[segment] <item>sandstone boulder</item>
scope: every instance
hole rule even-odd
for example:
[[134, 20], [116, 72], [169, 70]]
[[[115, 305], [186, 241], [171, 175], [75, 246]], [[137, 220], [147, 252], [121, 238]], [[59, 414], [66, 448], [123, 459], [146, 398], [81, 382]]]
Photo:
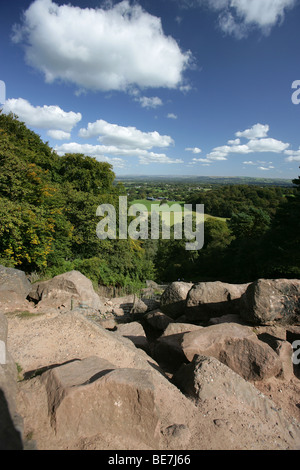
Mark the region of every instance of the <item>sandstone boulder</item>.
[[[139, 444], [147, 447], [158, 448], [165, 434], [170, 440], [172, 426], [176, 438], [175, 428], [188, 429], [194, 410], [194, 405], [173, 385], [156, 372], [133, 369], [118, 369], [110, 363], [97, 357], [91, 357], [79, 361], [75, 361], [51, 369], [41, 376], [41, 382], [45, 387], [47, 392], [49, 413], [52, 426], [58, 439], [63, 437], [65, 442], [82, 438], [87, 439], [96, 435], [113, 435], [115, 440], [129, 438]], [[181, 443], [179, 447], [187, 445], [191, 434], [181, 432], [186, 436]]]
[[5, 266], [0, 265], [0, 297], [3, 292], [8, 292], [15, 293], [21, 298], [25, 300], [31, 288], [31, 284], [23, 271], [17, 269], [4, 267]]
[[134, 321], [129, 323], [119, 324], [116, 329], [116, 333], [117, 333], [132, 341], [135, 346], [142, 349], [148, 353], [150, 352], [149, 345], [143, 326], [138, 322]]
[[228, 314], [220, 317], [211, 318], [208, 322], [208, 325], [211, 325], [223, 323], [234, 323], [245, 324], [245, 320], [244, 322], [240, 315], [236, 314]]
[[[294, 449], [300, 444], [300, 425], [281, 410], [268, 398], [264, 395], [252, 384], [245, 380], [231, 369], [213, 357], [199, 355], [189, 364], [182, 366], [173, 377], [173, 382], [188, 396], [194, 399], [201, 407], [202, 412], [209, 410], [216, 427], [230, 434], [243, 435], [245, 423], [249, 431], [255, 427], [259, 421], [260, 431], [260, 440], [263, 441], [265, 436], [271, 432], [294, 444]], [[235, 419], [230, 418], [234, 409]]]
[[145, 319], [154, 329], [161, 330], [165, 330], [170, 323], [174, 321], [172, 318], [165, 314], [159, 309], [157, 309], [150, 312], [145, 315]]
[[152, 354], [155, 360], [160, 364], [162, 368], [172, 373], [178, 369], [184, 362], [187, 362], [187, 359], [182, 349], [182, 344], [183, 338], [186, 333], [183, 332], [166, 336], [162, 336], [157, 339], [152, 347]]
[[16, 403], [17, 389], [17, 372], [16, 365], [7, 348], [7, 320], [5, 316], [0, 313], [0, 450], [23, 450], [23, 425], [22, 420], [17, 411]]
[[269, 345], [259, 340], [250, 327], [232, 323], [226, 323], [222, 324], [209, 326], [193, 332], [187, 333], [183, 336], [181, 347], [187, 359], [191, 362], [195, 355], [200, 355], [213, 356], [239, 374], [245, 379], [251, 381], [255, 381], [269, 378], [278, 375], [282, 368], [281, 362], [278, 356]]
[[160, 302], [160, 306], [163, 312], [172, 318], [175, 319], [179, 317], [184, 314], [185, 305], [187, 296], [189, 292], [193, 285], [192, 283], [181, 282], [180, 281], [172, 283], [166, 288], [161, 297]]
[[263, 279], [259, 279], [249, 285], [242, 298], [242, 302], [241, 315], [245, 320], [254, 324], [266, 324], [273, 321], [284, 320], [289, 322], [294, 321], [300, 321], [300, 280], [277, 279], [273, 280]]
[[26, 299], [31, 288], [31, 284], [23, 271], [17, 269], [4, 267], [5, 266], [0, 265], [0, 307], [3, 312], [7, 311], [24, 310], [28, 310], [31, 308], [30, 303]]
[[201, 329], [202, 327], [197, 325], [186, 323], [179, 323], [171, 322], [164, 331], [161, 337], [163, 337], [177, 334], [184, 333]]
[[187, 295], [185, 311], [187, 318], [191, 321], [206, 322], [211, 318], [231, 314], [238, 314], [240, 311], [240, 300], [248, 285], [249, 284], [229, 284], [218, 281], [213, 282], [201, 282], [194, 285], [190, 290]]
[[38, 309], [44, 309], [48, 307], [63, 308], [70, 310], [82, 305], [86, 308], [97, 310], [103, 310], [103, 305], [99, 297], [94, 290], [92, 283], [88, 278], [78, 271], [74, 270], [57, 276], [48, 281], [44, 281], [33, 285], [29, 295], [29, 297], [38, 304]]
[[26, 342], [21, 335], [14, 338], [14, 358], [21, 366], [26, 376], [31, 371], [39, 370], [49, 364], [60, 364], [74, 358], [81, 359], [95, 354], [114, 363], [118, 367], [144, 369], [159, 369], [158, 365], [153, 358], [140, 348], [136, 348], [130, 340], [121, 335], [103, 328], [98, 322], [84, 316], [77, 311], [70, 311], [63, 314], [54, 313], [31, 317], [25, 320], [11, 318], [11, 328], [14, 329], [14, 324], [18, 325], [20, 321], [26, 322]]

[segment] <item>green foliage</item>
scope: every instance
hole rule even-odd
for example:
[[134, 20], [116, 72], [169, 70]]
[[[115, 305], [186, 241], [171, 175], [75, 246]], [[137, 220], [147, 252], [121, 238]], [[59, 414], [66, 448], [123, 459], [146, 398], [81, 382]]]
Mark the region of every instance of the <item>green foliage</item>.
[[206, 213], [217, 217], [230, 218], [235, 214], [247, 211], [250, 205], [257, 209], [261, 209], [269, 215], [274, 215], [278, 206], [285, 198], [286, 194], [293, 193], [293, 189], [277, 187], [261, 187], [253, 185], [229, 185], [222, 186], [207, 192], [202, 191], [192, 194], [188, 200], [189, 203], [196, 204], [204, 204]]
[[13, 115], [5, 115], [0, 113], [0, 260], [7, 266], [16, 266], [28, 272], [36, 272], [45, 279], [73, 269], [79, 270], [93, 281], [96, 286], [99, 282], [106, 285], [140, 285], [153, 274], [153, 263], [148, 260], [142, 243], [128, 240], [99, 240], [96, 235], [96, 227], [99, 220], [96, 216], [96, 208], [103, 203], [109, 203], [117, 206], [119, 195], [123, 195], [125, 191], [122, 184], [113, 185], [115, 176], [109, 164], [81, 154], [70, 154], [60, 157], [44, 142]]
[[237, 214], [233, 214], [231, 218], [227, 223], [229, 228], [236, 239], [252, 239], [261, 236], [269, 229], [271, 220], [270, 216], [264, 211], [262, 209], [250, 206], [247, 211], [241, 212]]

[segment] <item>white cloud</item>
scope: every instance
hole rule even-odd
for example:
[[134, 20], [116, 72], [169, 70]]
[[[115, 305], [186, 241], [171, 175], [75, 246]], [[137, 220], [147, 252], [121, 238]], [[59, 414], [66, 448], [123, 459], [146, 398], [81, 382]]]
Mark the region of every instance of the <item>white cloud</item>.
[[[229, 140], [227, 145], [216, 147], [206, 156], [207, 159], [216, 161], [226, 160], [230, 154], [240, 154], [263, 153], [267, 152], [274, 153], [283, 153], [289, 154], [287, 150], [290, 145], [291, 144], [282, 142], [282, 141], [267, 137], [269, 130], [269, 126], [267, 125], [257, 124], [244, 131], [240, 131], [235, 134], [238, 138], [234, 140]], [[245, 138], [249, 140], [246, 144], [241, 144], [240, 138]], [[249, 165], [255, 164], [253, 161], [245, 161], [244, 164]], [[258, 162], [257, 163], [263, 164], [267, 162]]]
[[185, 162], [181, 159], [172, 159], [164, 154], [156, 154], [152, 152], [150, 152], [145, 156], [140, 156], [139, 159], [140, 164], [147, 165], [152, 163], [161, 164], [182, 164]]
[[195, 154], [200, 154], [202, 151], [200, 148], [196, 147], [192, 148], [187, 148], [184, 150], [189, 151], [190, 151]]
[[[60, 155], [64, 155], [66, 153], [81, 153], [98, 159], [102, 161], [110, 161], [125, 162], [119, 156], [128, 157], [138, 157], [140, 164], [146, 165], [151, 163], [166, 164], [180, 164], [184, 162], [180, 159], [172, 159], [163, 153], [161, 154], [147, 151], [147, 150], [138, 148], [134, 149], [124, 148], [120, 148], [113, 146], [82, 144], [73, 142], [71, 143], [65, 143], [55, 148], [56, 152]], [[117, 155], [119, 158], [108, 158], [107, 155]]]
[[33, 106], [26, 100], [22, 98], [16, 99], [9, 99], [4, 103], [3, 112], [7, 114], [11, 112], [15, 114], [29, 126], [32, 126], [37, 128], [59, 130], [66, 132], [70, 132], [75, 125], [82, 119], [81, 113], [69, 112], [65, 112], [58, 106]]
[[265, 171], [269, 171], [269, 168], [263, 167], [258, 167], [258, 170]]
[[167, 118], [176, 120], [178, 117], [178, 116], [173, 113], [168, 113]]
[[263, 138], [266, 137], [269, 131], [269, 125], [263, 125], [259, 123], [253, 126], [249, 129], [247, 129], [241, 132], [240, 131], [235, 134], [238, 137], [243, 137], [249, 139]]
[[299, 149], [295, 151], [293, 150], [287, 150], [286, 149], [285, 154], [289, 156], [285, 159], [287, 162], [291, 162], [295, 161], [299, 162], [300, 160], [300, 146]]
[[48, 136], [56, 140], [66, 140], [70, 139], [71, 135], [69, 132], [67, 132], [60, 130], [49, 130], [47, 133]]
[[228, 145], [239, 145], [240, 143], [240, 139], [236, 139], [234, 140], [230, 140], [228, 141]]
[[146, 12], [137, 4], [130, 5], [129, 1], [125, 0], [109, 8], [89, 8], [83, 9], [68, 4], [58, 5], [51, 0], [35, 0], [24, 13], [22, 24], [14, 27], [13, 41], [25, 44], [26, 62], [44, 74], [46, 82], [51, 83], [55, 80], [59, 79], [76, 84], [80, 89], [103, 90], [127, 90], [134, 85], [141, 88], [152, 87], [178, 88], [182, 84], [184, 71], [189, 65], [192, 58], [190, 52], [182, 52], [175, 39], [164, 34], [160, 18], [154, 16]]
[[169, 136], [166, 135], [162, 136], [157, 131], [149, 132], [143, 132], [131, 126], [125, 127], [109, 123], [103, 120], [98, 120], [95, 122], [89, 123], [86, 129], [82, 128], [79, 132], [79, 137], [86, 138], [97, 137], [100, 142], [105, 145], [109, 145], [118, 146], [119, 148], [140, 149], [150, 149], [154, 147], [168, 147], [174, 143], [173, 139]]
[[227, 145], [226, 145], [214, 148], [212, 152], [210, 152], [207, 156], [207, 158], [214, 160], [227, 160], [228, 155], [232, 153], [241, 154], [246, 154], [251, 153], [251, 151], [248, 147], [247, 145], [233, 145], [229, 146]]
[[150, 97], [142, 96], [140, 97], [135, 99], [135, 101], [138, 101], [144, 109], [145, 108], [156, 108], [163, 105], [163, 104], [162, 100], [158, 97]]
[[286, 11], [293, 8], [296, 4], [298, 0], [196, 0], [192, 5], [207, 5], [214, 10], [220, 12], [218, 20], [220, 28], [227, 34], [234, 35], [238, 40], [247, 36], [251, 28], [258, 28], [265, 34], [269, 34], [272, 28], [283, 21]]
[[212, 162], [212, 161], [206, 158], [207, 159], [203, 158], [193, 158], [191, 162], [189, 162], [189, 165], [194, 165], [200, 163], [206, 166], [209, 166]]
[[119, 157], [107, 157], [102, 150], [106, 150], [101, 146], [95, 146], [88, 144], [79, 144], [75, 142], [71, 143], [65, 143], [59, 146], [56, 146], [55, 149], [56, 153], [61, 156], [68, 153], [79, 153], [95, 158], [99, 161], [106, 162], [110, 164], [115, 168], [124, 168], [127, 164], [126, 160]]
[[247, 144], [247, 145], [251, 152], [265, 152], [280, 153], [287, 149], [288, 148], [290, 144], [271, 138], [267, 138], [263, 139], [258, 139], [250, 140]]

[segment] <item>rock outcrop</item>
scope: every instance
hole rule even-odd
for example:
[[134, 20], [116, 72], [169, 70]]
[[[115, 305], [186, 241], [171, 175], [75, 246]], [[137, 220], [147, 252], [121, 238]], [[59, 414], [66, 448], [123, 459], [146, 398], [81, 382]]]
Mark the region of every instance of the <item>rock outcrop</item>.
[[55, 308], [63, 308], [67, 310], [82, 306], [84, 308], [88, 308], [100, 311], [103, 307], [103, 304], [93, 288], [92, 282], [85, 276], [78, 271], [74, 270], [57, 276], [56, 275], [53, 279], [33, 284], [29, 294], [29, 298], [38, 304], [38, 309]]
[[27, 297], [31, 288], [30, 282], [23, 271], [13, 268], [8, 268], [0, 265], [0, 309], [3, 311], [15, 310], [19, 309], [25, 309], [29, 306], [29, 302], [27, 301]]
[[193, 286], [193, 284], [191, 283], [182, 282], [178, 281], [172, 283], [166, 288], [161, 297], [160, 301], [160, 305], [163, 312], [173, 319], [177, 318], [184, 314], [185, 308], [186, 300], [188, 293]]
[[187, 359], [191, 362], [195, 355], [205, 355], [214, 357], [229, 367], [245, 379], [251, 381], [266, 379], [275, 376], [279, 374], [282, 366], [278, 356], [269, 345], [259, 340], [250, 327], [231, 323], [224, 324], [214, 325], [185, 334], [182, 341], [182, 349]]
[[203, 282], [195, 284], [189, 291], [186, 300], [185, 312], [187, 317], [190, 321], [205, 322], [214, 317], [218, 317], [230, 314], [240, 313], [240, 307], [241, 297], [249, 285], [247, 284], [238, 285], [234, 284], [229, 284], [218, 281], [214, 282]]
[[247, 321], [254, 324], [265, 324], [273, 321], [284, 320], [287, 322], [296, 321], [300, 321], [300, 280], [275, 279], [275, 280], [259, 279], [249, 285], [242, 298], [241, 315]]
[[[118, 368], [109, 362], [98, 357], [90, 357], [80, 361], [75, 361], [54, 368], [44, 373], [41, 377], [41, 385], [45, 386], [48, 399], [50, 422], [58, 439], [63, 438], [67, 443], [81, 438], [88, 439], [96, 435], [114, 435], [115, 439], [125, 440], [129, 433], [132, 440], [140, 447], [159, 448], [162, 440], [162, 432], [170, 426], [179, 425], [188, 428], [189, 422], [195, 410], [193, 404], [185, 397], [168, 381], [156, 371]], [[184, 441], [180, 445], [188, 445]]]
[[[195, 284], [176, 282], [168, 286], [163, 294], [160, 308], [152, 308], [155, 303], [142, 302], [134, 296], [118, 299], [102, 299], [95, 292], [90, 282], [80, 273], [73, 271], [30, 287], [29, 297], [37, 304], [31, 308], [32, 316], [15, 313], [0, 317], [0, 449], [28, 449], [35, 441], [37, 449], [192, 450], [300, 449], [299, 366], [293, 363], [295, 344], [300, 338], [298, 280], [260, 280], [255, 283], [238, 285], [219, 282]], [[23, 373], [18, 382], [16, 376], [16, 362]], [[23, 297], [28, 295], [28, 282]]]
[[16, 402], [17, 392], [17, 367], [7, 347], [7, 318], [2, 314], [0, 314], [0, 450], [23, 450], [23, 424], [21, 416], [17, 412]]

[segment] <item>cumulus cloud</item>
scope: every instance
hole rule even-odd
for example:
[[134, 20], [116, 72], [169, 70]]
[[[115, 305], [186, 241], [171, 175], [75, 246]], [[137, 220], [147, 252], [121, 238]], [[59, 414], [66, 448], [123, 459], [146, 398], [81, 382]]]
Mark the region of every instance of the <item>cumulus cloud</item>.
[[290, 144], [271, 138], [267, 138], [263, 139], [258, 139], [252, 140], [248, 142], [247, 146], [251, 152], [263, 152], [280, 153], [287, 149], [288, 148]]
[[69, 133], [73, 128], [82, 118], [81, 113], [70, 112], [66, 112], [56, 105], [54, 106], [33, 106], [26, 100], [22, 98], [16, 99], [8, 99], [4, 104], [3, 111], [6, 115], [11, 112], [15, 114], [29, 126], [45, 129], [50, 129], [63, 131]]
[[202, 150], [200, 148], [196, 147], [192, 148], [187, 148], [184, 150], [189, 151], [190, 151], [195, 154], [198, 154], [202, 152]]
[[81, 153], [98, 159], [102, 161], [114, 161], [116, 158], [107, 157], [107, 155], [119, 156], [117, 162], [126, 162], [119, 157], [138, 157], [140, 164], [147, 165], [151, 163], [166, 164], [176, 164], [183, 163], [183, 160], [179, 159], [172, 159], [163, 153], [157, 153], [143, 149], [135, 148], [137, 149], [121, 148], [114, 146], [97, 145], [87, 144], [82, 144], [75, 142], [70, 143], [65, 143], [55, 148], [56, 152], [60, 155], [63, 155], [67, 153]]
[[163, 105], [163, 104], [162, 100], [158, 97], [150, 97], [142, 96], [136, 99], [141, 105], [144, 108], [156, 108]]
[[174, 143], [173, 139], [169, 136], [165, 135], [160, 135], [157, 131], [149, 132], [143, 132], [134, 127], [129, 126], [129, 127], [120, 126], [116, 124], [112, 124], [102, 120], [98, 120], [95, 122], [89, 123], [86, 129], [84, 128], [80, 129], [79, 134], [80, 137], [85, 138], [97, 137], [100, 142], [105, 145], [110, 145], [117, 146], [122, 149], [150, 149], [154, 147], [168, 147]]
[[[252, 127], [252, 128], [237, 132], [236, 135], [238, 137], [243, 137], [249, 139], [261, 138], [266, 137], [269, 131], [269, 126], [258, 123], [253, 126]], [[237, 142], [240, 143], [240, 140]]]
[[[278, 154], [283, 153], [294, 155], [294, 152], [287, 150], [290, 144], [268, 137], [269, 127], [268, 125], [256, 124], [250, 128], [243, 131], [238, 131], [235, 135], [239, 138], [228, 141], [227, 145], [216, 147], [206, 156], [207, 159], [217, 161], [227, 160], [229, 155], [234, 154], [241, 154], [239, 155], [255, 153], [276, 153]], [[251, 161], [245, 161], [243, 164], [248, 165], [256, 164]], [[241, 143], [241, 138], [247, 139], [249, 141], [244, 144]]]
[[300, 162], [300, 146], [298, 150], [287, 150], [284, 152], [286, 156], [287, 155], [288, 155], [285, 160], [288, 162], [294, 162], [292, 161]]
[[199, 163], [203, 164], [201, 165], [204, 166], [209, 166], [212, 162], [211, 160], [203, 158], [194, 158], [187, 164], [191, 165], [195, 165]]
[[173, 119], [175, 120], [179, 117], [173, 113], [168, 113], [167, 118], [169, 119]]
[[47, 133], [48, 136], [55, 140], [66, 140], [70, 139], [71, 135], [69, 132], [67, 132], [60, 130], [49, 130]]
[[222, 31], [227, 34], [232, 35], [239, 39], [246, 37], [252, 28], [258, 28], [266, 35], [270, 33], [271, 29], [276, 25], [281, 23], [284, 19], [286, 12], [297, 4], [297, 0], [185, 0], [185, 6], [189, 7], [202, 6], [206, 6], [219, 13], [218, 20], [218, 24]]
[[147, 165], [151, 163], [166, 164], [182, 164], [185, 162], [181, 159], [172, 159], [164, 154], [156, 154], [152, 152], [150, 152], [145, 156], [140, 156], [139, 159], [140, 164]]
[[175, 39], [164, 34], [160, 18], [145, 12], [139, 4], [130, 5], [129, 1], [125, 0], [109, 8], [82, 8], [66, 4], [59, 6], [51, 0], [35, 0], [24, 13], [22, 23], [14, 26], [13, 42], [25, 44], [26, 62], [44, 74], [46, 82], [51, 83], [58, 79], [76, 84], [80, 89], [101, 90], [101, 91], [116, 90], [126, 91], [134, 85], [141, 88], [154, 87], [179, 88], [183, 82], [183, 73], [188, 68], [192, 58], [190, 52], [182, 52]]

